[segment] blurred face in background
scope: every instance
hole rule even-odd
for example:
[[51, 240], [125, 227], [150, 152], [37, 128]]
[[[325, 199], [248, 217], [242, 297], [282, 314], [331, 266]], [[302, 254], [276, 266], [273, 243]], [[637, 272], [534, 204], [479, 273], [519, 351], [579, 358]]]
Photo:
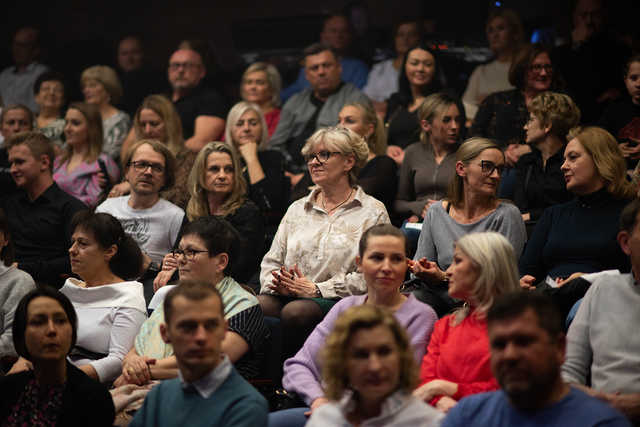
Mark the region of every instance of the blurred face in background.
[[417, 23], [413, 22], [407, 22], [399, 25], [396, 32], [394, 40], [395, 50], [398, 55], [404, 55], [410, 49], [414, 47], [418, 44], [419, 40], [419, 33]]
[[128, 37], [121, 41], [118, 48], [118, 65], [123, 71], [128, 72], [136, 70], [142, 67], [143, 55], [142, 47], [140, 41], [134, 37]]

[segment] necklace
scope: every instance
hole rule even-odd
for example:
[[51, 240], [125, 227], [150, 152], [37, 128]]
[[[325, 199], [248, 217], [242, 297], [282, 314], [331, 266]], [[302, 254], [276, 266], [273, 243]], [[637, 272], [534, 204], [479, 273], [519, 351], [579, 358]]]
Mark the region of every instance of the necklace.
[[325, 199], [324, 192], [322, 195], [322, 206], [323, 208], [328, 214], [335, 210], [347, 202], [351, 197], [353, 193], [354, 189], [352, 188], [347, 198], [343, 201], [331, 209], [327, 210], [326, 206], [325, 205]]

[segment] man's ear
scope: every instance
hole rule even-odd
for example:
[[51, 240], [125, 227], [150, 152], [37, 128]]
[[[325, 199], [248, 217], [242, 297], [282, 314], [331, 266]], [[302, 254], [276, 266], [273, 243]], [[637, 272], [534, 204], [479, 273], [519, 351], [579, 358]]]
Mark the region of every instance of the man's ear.
[[625, 230], [621, 230], [617, 235], [617, 240], [619, 244], [619, 245], [624, 253], [629, 256], [631, 255], [631, 248], [629, 244], [630, 234], [629, 232]]
[[40, 165], [41, 163], [40, 171], [43, 172], [48, 170], [52, 170], [50, 157], [43, 153], [40, 157]]
[[160, 332], [162, 339], [165, 343], [169, 344], [171, 343], [170, 336], [168, 331], [168, 327], [166, 323], [161, 323], [160, 326]]

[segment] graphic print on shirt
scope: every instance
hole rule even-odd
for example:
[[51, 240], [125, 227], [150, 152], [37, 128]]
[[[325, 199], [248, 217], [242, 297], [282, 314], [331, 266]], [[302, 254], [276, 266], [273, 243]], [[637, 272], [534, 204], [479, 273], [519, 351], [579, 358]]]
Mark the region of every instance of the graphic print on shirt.
[[148, 242], [150, 238], [150, 218], [119, 218], [120, 221], [124, 229], [125, 233], [132, 237], [138, 244], [140, 246], [142, 246]]

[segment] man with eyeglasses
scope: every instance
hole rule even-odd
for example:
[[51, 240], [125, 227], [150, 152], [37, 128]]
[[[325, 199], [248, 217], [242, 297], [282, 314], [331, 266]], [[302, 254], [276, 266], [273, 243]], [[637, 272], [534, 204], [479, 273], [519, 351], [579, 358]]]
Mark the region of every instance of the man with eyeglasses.
[[196, 153], [208, 142], [219, 140], [224, 131], [227, 110], [224, 99], [212, 89], [203, 87], [202, 82], [206, 74], [206, 68], [199, 53], [191, 49], [180, 48], [173, 53], [169, 61], [168, 70], [168, 79], [172, 88], [171, 98], [181, 119], [185, 146]]
[[131, 185], [131, 194], [125, 196], [109, 198], [96, 208], [96, 212], [110, 213], [120, 221], [125, 231], [138, 243], [144, 254], [144, 274], [141, 279], [145, 287], [145, 298], [148, 302], [153, 295], [152, 281], [160, 270], [164, 256], [173, 249], [178, 241], [181, 228], [187, 217], [182, 209], [168, 201], [160, 198], [159, 192], [174, 185], [175, 177], [175, 158], [165, 145], [155, 140], [141, 140], [134, 144], [128, 154], [123, 160], [125, 167], [125, 177]]

